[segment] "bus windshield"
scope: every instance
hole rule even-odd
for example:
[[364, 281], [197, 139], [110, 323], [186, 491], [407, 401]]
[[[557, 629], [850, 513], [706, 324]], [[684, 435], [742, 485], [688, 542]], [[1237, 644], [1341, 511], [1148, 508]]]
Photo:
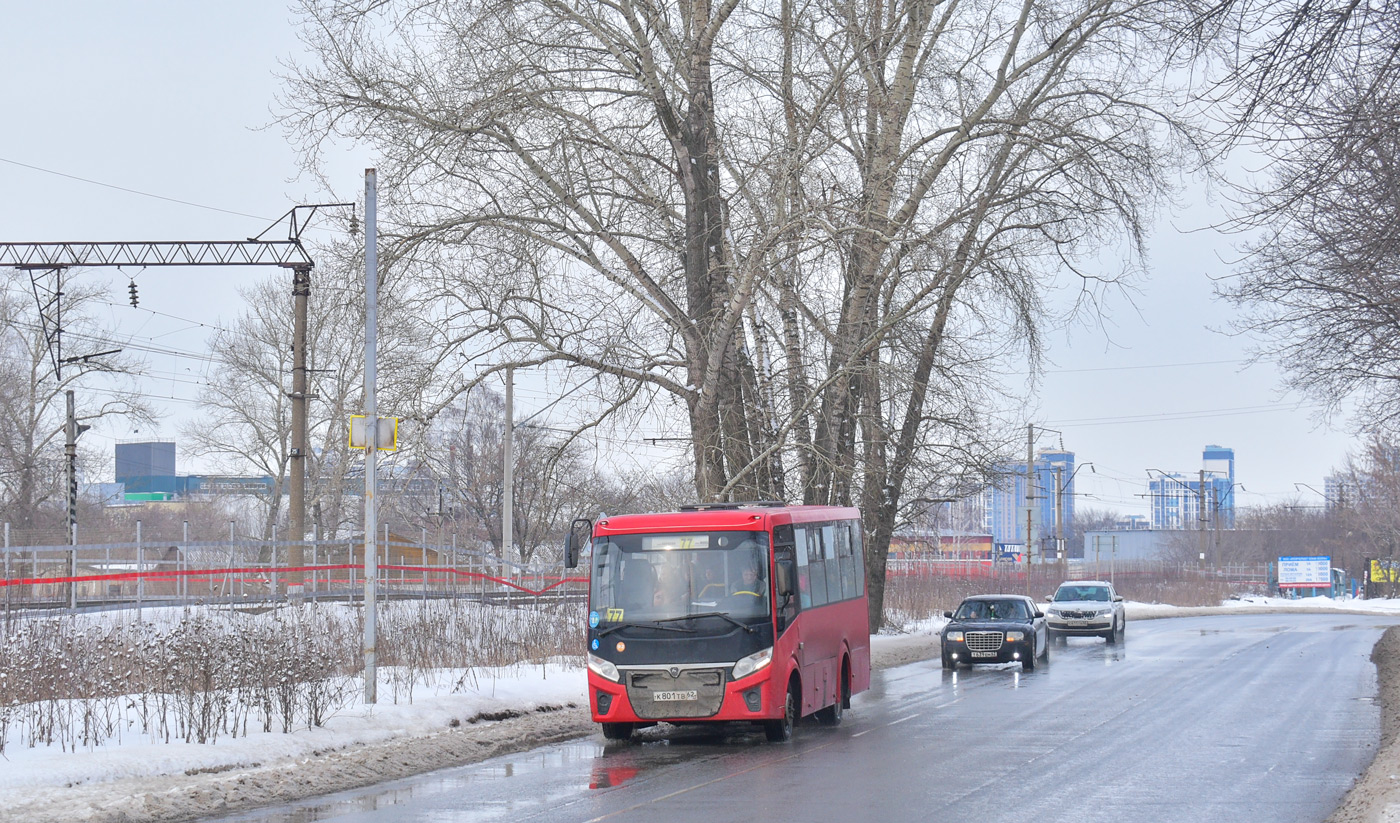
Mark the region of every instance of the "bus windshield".
[[609, 535], [595, 539], [593, 546], [590, 605], [601, 623], [649, 622], [717, 612], [737, 618], [755, 618], [769, 615], [769, 545], [767, 532], [733, 531]]

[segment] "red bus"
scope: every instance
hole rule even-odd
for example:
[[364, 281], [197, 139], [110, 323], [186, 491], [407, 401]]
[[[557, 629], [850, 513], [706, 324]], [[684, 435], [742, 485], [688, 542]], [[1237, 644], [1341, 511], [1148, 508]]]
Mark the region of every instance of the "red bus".
[[637, 729], [663, 721], [674, 723], [750, 721], [761, 725], [770, 741], [787, 741], [800, 718], [815, 714], [821, 723], [838, 724], [853, 695], [870, 687], [870, 643], [860, 515], [855, 507], [787, 506], [780, 503], [728, 503], [689, 506], [676, 513], [630, 515], [575, 521], [565, 548], [566, 566], [575, 567], [585, 549], [591, 547], [588, 654], [589, 700], [593, 718], [608, 739], [625, 740]]

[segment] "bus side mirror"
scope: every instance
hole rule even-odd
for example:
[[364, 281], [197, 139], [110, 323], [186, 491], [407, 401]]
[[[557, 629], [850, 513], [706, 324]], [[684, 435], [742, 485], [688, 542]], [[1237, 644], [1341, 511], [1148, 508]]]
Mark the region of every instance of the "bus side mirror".
[[566, 538], [564, 550], [564, 567], [571, 569], [577, 567], [585, 542], [591, 535], [593, 524], [591, 520], [585, 519], [577, 519], [572, 522]]
[[776, 574], [776, 586], [778, 597], [792, 597], [795, 593], [793, 585], [793, 571], [791, 559], [782, 558], [778, 560], [775, 566]]

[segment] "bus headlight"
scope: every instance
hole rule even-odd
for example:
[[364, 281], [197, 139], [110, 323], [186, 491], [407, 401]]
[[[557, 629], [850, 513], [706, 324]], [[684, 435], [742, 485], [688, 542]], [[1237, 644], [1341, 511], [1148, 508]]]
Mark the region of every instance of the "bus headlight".
[[598, 657], [590, 653], [587, 656], [588, 668], [600, 676], [615, 682], [621, 682], [620, 674], [616, 666], [611, 662]]
[[769, 665], [772, 659], [773, 649], [770, 647], [747, 656], [737, 661], [732, 670], [732, 678], [736, 680], [746, 677]]

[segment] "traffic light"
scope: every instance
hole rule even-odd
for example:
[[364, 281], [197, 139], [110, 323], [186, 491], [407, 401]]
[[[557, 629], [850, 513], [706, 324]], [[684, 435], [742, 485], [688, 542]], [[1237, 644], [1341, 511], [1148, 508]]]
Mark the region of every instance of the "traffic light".
[[137, 286], [133, 279], [129, 283], [128, 289], [129, 293], [129, 300], [132, 307], [138, 307], [138, 299]]

